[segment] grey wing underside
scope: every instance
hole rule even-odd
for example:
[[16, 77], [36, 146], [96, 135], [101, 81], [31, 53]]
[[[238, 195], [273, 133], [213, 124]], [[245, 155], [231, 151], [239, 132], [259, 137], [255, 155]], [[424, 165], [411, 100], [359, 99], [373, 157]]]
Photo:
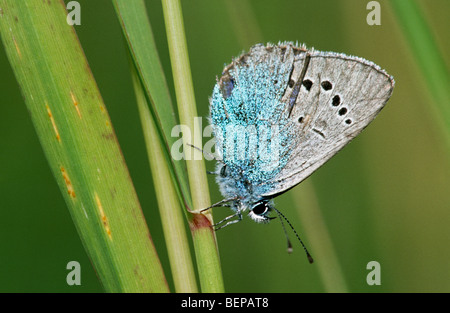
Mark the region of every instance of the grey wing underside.
[[[291, 76], [292, 80], [297, 83], [303, 81], [300, 91], [295, 91], [295, 86], [286, 90], [282, 100], [289, 111], [289, 105], [293, 106], [289, 118], [293, 122], [289, 124], [295, 128], [295, 137], [290, 148], [290, 157], [285, 167], [274, 177], [272, 190], [262, 196], [270, 198], [286, 191], [304, 180], [340, 150], [363, 130], [375, 117], [384, 106], [393, 92], [394, 79], [372, 62], [360, 58], [329, 52], [307, 51], [296, 58]], [[292, 93], [298, 93], [294, 104], [292, 101]]]

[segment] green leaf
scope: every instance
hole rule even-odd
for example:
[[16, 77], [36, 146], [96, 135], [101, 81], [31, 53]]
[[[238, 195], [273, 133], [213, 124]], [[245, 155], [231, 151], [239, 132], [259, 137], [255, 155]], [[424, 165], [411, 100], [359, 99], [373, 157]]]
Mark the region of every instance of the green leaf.
[[177, 190], [184, 190], [184, 197], [180, 197], [181, 202], [190, 203], [190, 195], [182, 161], [174, 161], [170, 156], [170, 148], [173, 144], [175, 139], [171, 137], [171, 130], [176, 124], [173, 110], [165, 77], [156, 48], [150, 23], [146, 14], [146, 9], [143, 1], [129, 1], [115, 0], [114, 4], [133, 60], [132, 69], [133, 82], [136, 95], [151, 169], [168, 252], [176, 291], [181, 292], [197, 292], [196, 281], [183, 220], [182, 216], [184, 211], [189, 217], [189, 212], [182, 209], [178, 196]]
[[150, 23], [147, 16], [144, 2], [139, 0], [135, 1], [115, 0], [114, 3], [130, 53], [142, 84], [153, 119], [156, 125], [156, 129], [161, 140], [164, 144], [164, 152], [170, 165], [169, 169], [176, 183], [177, 190], [182, 198], [184, 205], [190, 208], [192, 204], [189, 191], [189, 186], [183, 161], [176, 161], [170, 156], [171, 148], [177, 139], [171, 136], [172, 129], [177, 124], [165, 76], [159, 58], [154, 40]]
[[73, 28], [66, 23], [66, 12], [62, 1], [50, 0], [45, 2], [36, 0], [24, 1], [0, 0], [0, 28], [2, 40], [51, 169], [61, 190], [86, 250], [106, 291], [111, 292], [166, 292], [168, 288], [160, 263], [155, 250], [132, 183], [106, 109]]
[[415, 0], [404, 1], [400, 0], [392, 0], [391, 3], [393, 10], [397, 17], [398, 22], [410, 47], [409, 50], [416, 60], [422, 74], [423, 81], [427, 86], [434, 103], [437, 120], [441, 120], [441, 125], [447, 139], [447, 144], [450, 144], [450, 74], [442, 55], [426, 20]]
[[186, 292], [190, 293], [197, 292], [197, 288], [194, 269], [191, 258], [187, 236], [185, 230], [182, 209], [176, 192], [175, 183], [172, 179], [169, 169], [170, 166], [165, 157], [163, 146], [158, 135], [157, 129], [150, 112], [146, 98], [138, 76], [133, 66], [132, 74], [135, 91], [148, 154], [159, 209], [173, 277], [176, 292]]

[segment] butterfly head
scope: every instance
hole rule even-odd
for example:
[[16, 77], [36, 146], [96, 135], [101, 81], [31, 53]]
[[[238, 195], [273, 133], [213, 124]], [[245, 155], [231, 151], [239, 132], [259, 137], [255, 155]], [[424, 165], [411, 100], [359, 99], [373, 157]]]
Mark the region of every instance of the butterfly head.
[[276, 218], [274, 217], [270, 217], [269, 214], [273, 209], [268, 200], [262, 200], [253, 204], [250, 208], [248, 215], [251, 219], [258, 223], [268, 223], [270, 220]]
[[296, 236], [303, 248], [305, 252], [310, 263], [313, 263], [313, 259], [296, 231], [288, 219], [277, 209], [273, 206], [270, 200], [266, 199], [263, 199], [255, 202], [251, 205], [246, 205], [240, 202], [240, 210], [243, 211], [249, 209], [248, 216], [253, 220], [258, 223], [267, 223], [276, 217], [269, 216], [270, 212], [274, 211], [279, 218], [284, 232], [287, 240], [287, 250], [290, 254], [292, 251], [292, 246], [287, 233], [284, 225], [283, 220], [285, 220]]

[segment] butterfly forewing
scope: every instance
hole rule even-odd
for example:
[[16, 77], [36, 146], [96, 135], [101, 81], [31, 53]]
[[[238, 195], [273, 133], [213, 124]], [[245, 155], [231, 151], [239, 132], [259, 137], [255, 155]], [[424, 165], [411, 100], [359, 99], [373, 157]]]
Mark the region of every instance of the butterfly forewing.
[[290, 133], [292, 137], [288, 144], [282, 151], [289, 151], [289, 158], [281, 170], [270, 184], [272, 188], [262, 196], [273, 197], [295, 186], [309, 176], [354, 138], [372, 121], [388, 100], [392, 93], [394, 85], [393, 78], [373, 63], [363, 59], [330, 52], [310, 51], [301, 51], [296, 55], [289, 83], [281, 100], [281, 104], [286, 107], [282, 118], [286, 118], [290, 121], [281, 132]]

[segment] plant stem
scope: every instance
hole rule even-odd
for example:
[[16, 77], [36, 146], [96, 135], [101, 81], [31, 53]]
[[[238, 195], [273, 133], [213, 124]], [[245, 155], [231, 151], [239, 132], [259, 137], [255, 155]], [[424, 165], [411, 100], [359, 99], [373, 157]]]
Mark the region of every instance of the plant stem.
[[184, 211], [186, 216], [190, 215], [187, 210], [183, 210], [180, 205], [180, 200], [191, 208], [191, 202], [189, 192], [188, 181], [182, 161], [175, 161], [170, 155], [170, 148], [174, 143], [175, 138], [171, 136], [172, 129], [176, 126], [176, 122], [171, 100], [165, 77], [156, 47], [150, 22], [146, 13], [146, 8], [143, 1], [114, 0], [114, 4], [129, 50], [133, 62], [131, 66], [133, 81], [151, 169], [167, 248], [176, 292], [197, 292], [196, 280], [182, 216]]
[[139, 78], [133, 66], [132, 67], [133, 84], [134, 86], [145, 140], [159, 209], [173, 277], [176, 292], [191, 293], [198, 292], [196, 283], [195, 274], [191, 258], [188, 241], [184, 227], [184, 223], [182, 210], [171, 175], [168, 169], [169, 165], [166, 159], [157, 133], [156, 126], [151, 115]]
[[[181, 124], [188, 126], [191, 136], [183, 135], [184, 150], [187, 157], [193, 154], [193, 159], [187, 160], [187, 167], [194, 211], [198, 213], [201, 209], [209, 207], [210, 201], [205, 165], [200, 152], [192, 148], [188, 144], [201, 147], [201, 137], [202, 131], [195, 122], [197, 114], [187, 47], [180, 4], [179, 0], [163, 0], [162, 2], [171, 62], [180, 120]], [[205, 214], [193, 214], [189, 222], [193, 237], [202, 292], [223, 292], [223, 282], [215, 236], [211, 228], [212, 220], [210, 213]]]
[[177, 139], [172, 136], [172, 131], [177, 124], [170, 94], [162, 66], [160, 62], [150, 22], [146, 13], [146, 8], [143, 0], [114, 0], [113, 3], [125, 37], [128, 44], [129, 51], [132, 58], [148, 103], [150, 111], [164, 149], [163, 150], [168, 161], [170, 171], [173, 178], [176, 183], [177, 191], [183, 204], [189, 208], [193, 205], [190, 198], [188, 178], [185, 173], [184, 161], [175, 161], [171, 156], [171, 148]]

